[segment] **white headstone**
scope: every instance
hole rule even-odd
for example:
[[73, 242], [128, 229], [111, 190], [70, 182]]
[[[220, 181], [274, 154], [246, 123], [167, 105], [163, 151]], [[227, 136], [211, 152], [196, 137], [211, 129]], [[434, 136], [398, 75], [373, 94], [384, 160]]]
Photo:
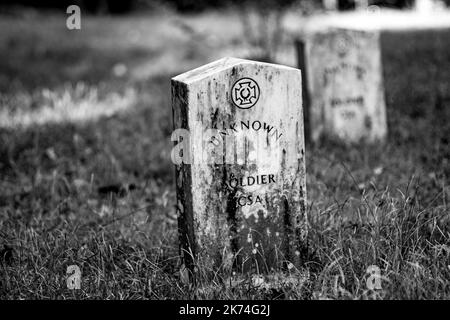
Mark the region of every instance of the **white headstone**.
[[172, 158], [176, 165], [177, 205], [179, 223], [181, 254], [190, 270], [194, 262], [213, 270], [231, 268], [239, 272], [266, 272], [290, 263], [298, 265], [306, 234], [306, 216], [305, 159], [300, 70], [284, 66], [231, 58], [225, 58], [172, 78], [172, 101], [175, 130], [171, 140], [178, 142], [174, 148]]
[[352, 30], [336, 28], [332, 28], [328, 30], [317, 31], [306, 37], [305, 42], [299, 44], [299, 64], [305, 66], [306, 72], [306, 82], [308, 101], [308, 124], [312, 141], [316, 140], [323, 135], [335, 137], [347, 142], [358, 142], [362, 140], [369, 142], [385, 139], [387, 132], [386, 112], [382, 74], [380, 46], [379, 39], [381, 34], [377, 30]]

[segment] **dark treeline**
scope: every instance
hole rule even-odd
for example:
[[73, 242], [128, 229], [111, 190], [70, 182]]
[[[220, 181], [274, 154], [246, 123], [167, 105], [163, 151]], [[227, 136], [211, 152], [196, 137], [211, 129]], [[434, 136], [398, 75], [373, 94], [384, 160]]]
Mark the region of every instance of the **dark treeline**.
[[136, 9], [139, 3], [152, 2], [148, 0], [147, 1], [131, 0], [125, 1], [109, 0], [1, 0], [0, 7], [28, 7], [40, 9], [57, 9], [64, 10], [71, 5], [78, 5], [85, 11], [93, 13], [107, 12], [112, 13], [126, 13]]
[[[162, 4], [170, 6], [181, 12], [187, 12], [200, 11], [210, 8], [219, 8], [234, 5], [254, 4], [258, 6], [273, 7], [284, 7], [295, 2], [319, 1], [317, 0], [125, 0], [121, 1], [115, 0], [23, 0], [2, 0], [0, 6], [14, 7], [15, 6], [22, 6], [46, 9], [63, 9], [72, 4], [79, 5], [83, 10], [93, 13], [126, 13], [144, 7], [155, 7]], [[369, 0], [370, 4], [396, 8], [404, 8], [413, 6], [415, 0]], [[341, 10], [351, 10], [355, 8], [355, 0], [338, 0], [338, 8]], [[450, 4], [450, 0], [443, 0], [448, 4]]]

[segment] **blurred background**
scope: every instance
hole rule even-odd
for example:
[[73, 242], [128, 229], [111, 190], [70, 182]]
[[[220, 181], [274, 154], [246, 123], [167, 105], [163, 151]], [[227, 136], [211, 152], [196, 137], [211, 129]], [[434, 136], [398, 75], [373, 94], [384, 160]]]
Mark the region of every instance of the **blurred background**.
[[[285, 292], [283, 297], [310, 297], [314, 289], [326, 296], [321, 282], [346, 273], [346, 289], [354, 297], [361, 297], [362, 289], [354, 279], [361, 279], [367, 265], [378, 264], [391, 275], [387, 298], [448, 298], [449, 225], [450, 138], [450, 0], [323, 0], [246, 0], [139, 0], [129, 1], [3, 0], [0, 5], [0, 252], [1, 262], [0, 297], [5, 298], [73, 297], [65, 288], [65, 267], [72, 263], [82, 266], [86, 289], [76, 297], [124, 298], [203, 297], [249, 297], [245, 290], [231, 293], [218, 287], [208, 287], [193, 293], [179, 284], [176, 203], [172, 164], [170, 160], [172, 123], [170, 95], [170, 77], [226, 56], [268, 61], [297, 67], [298, 63], [294, 43], [308, 28], [338, 20], [363, 25], [370, 22], [382, 31], [381, 44], [389, 129], [388, 144], [345, 146], [333, 140], [307, 146], [307, 183], [312, 245], [311, 287]], [[81, 7], [81, 30], [69, 30], [67, 7], [73, 3]]]
[[[181, 12], [198, 11], [202, 10], [227, 7], [231, 4], [247, 4], [252, 3], [259, 6], [276, 6], [290, 4], [294, 2], [293, 0], [281, 1], [266, 0], [261, 2], [250, 0], [239, 1], [231, 0], [201, 0], [197, 1], [191, 0], [168, 0], [164, 1], [158, 0], [136, 0], [124, 1], [102, 0], [89, 1], [87, 0], [76, 0], [72, 1], [66, 0], [62, 1], [52, 0], [47, 0], [38, 2], [30, 0], [6, 0], [3, 2], [5, 6], [28, 6], [38, 8], [65, 8], [72, 4], [78, 5], [85, 10], [92, 13], [114, 13], [123, 14], [128, 13], [134, 10], [164, 5], [168, 5]], [[363, 5], [375, 5], [396, 8], [404, 8], [411, 7], [415, 4], [415, 0], [330, 0], [322, 1], [308, 1], [319, 7], [333, 7], [339, 10], [351, 10]], [[444, 0], [443, 2], [449, 2]]]

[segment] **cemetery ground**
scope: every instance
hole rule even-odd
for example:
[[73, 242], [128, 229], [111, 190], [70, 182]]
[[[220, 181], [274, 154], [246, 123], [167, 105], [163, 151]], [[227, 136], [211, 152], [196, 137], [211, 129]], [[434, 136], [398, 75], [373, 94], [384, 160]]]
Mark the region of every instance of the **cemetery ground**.
[[[306, 155], [309, 239], [309, 250], [303, 253], [305, 270], [285, 270], [291, 277], [281, 279], [277, 274], [256, 278], [233, 279], [229, 271], [209, 270], [198, 266], [199, 278], [195, 287], [186, 283], [185, 274], [179, 271], [177, 222], [175, 212], [174, 167], [170, 160], [172, 123], [170, 100], [170, 77], [213, 60], [242, 41], [237, 23], [229, 23], [227, 14], [205, 13], [195, 17], [159, 16], [102, 18], [83, 17], [83, 30], [74, 32], [66, 30], [64, 17], [35, 15], [24, 19], [8, 16], [0, 16], [0, 100], [0, 299], [102, 298], [107, 299], [339, 299], [450, 299], [450, 293], [450, 146], [450, 29], [382, 35], [383, 59], [389, 131], [387, 144], [345, 146], [334, 141], [307, 144]], [[78, 265], [82, 272], [81, 291], [66, 288], [66, 270], [69, 265]], [[368, 269], [373, 264], [381, 270], [381, 289], [375, 292], [367, 289]], [[190, 30], [203, 27], [210, 35]]]

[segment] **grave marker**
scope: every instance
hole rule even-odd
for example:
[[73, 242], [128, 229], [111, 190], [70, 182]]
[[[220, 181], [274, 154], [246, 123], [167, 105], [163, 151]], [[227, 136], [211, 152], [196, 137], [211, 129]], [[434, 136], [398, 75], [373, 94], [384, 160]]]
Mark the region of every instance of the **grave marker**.
[[301, 90], [301, 75], [300, 70], [284, 66], [232, 58], [225, 58], [172, 78], [172, 101], [175, 130], [171, 139], [176, 142], [171, 158], [176, 164], [177, 207], [179, 221], [180, 247], [183, 261], [191, 271], [195, 263], [212, 270], [221, 268], [243, 272], [255, 272], [262, 273], [281, 268], [289, 263], [298, 266], [306, 234], [306, 213], [305, 160]]
[[331, 28], [326, 30], [315, 31], [305, 37], [305, 41], [298, 41], [298, 49], [299, 65], [306, 69], [306, 80], [303, 84], [308, 103], [307, 120], [311, 139], [316, 142], [322, 134], [331, 137], [336, 137], [347, 142], [357, 142], [363, 140], [367, 142], [372, 142], [385, 139], [387, 132], [386, 111], [383, 85], [379, 36], [379, 31], [370, 30], [353, 30], [337, 28]]

